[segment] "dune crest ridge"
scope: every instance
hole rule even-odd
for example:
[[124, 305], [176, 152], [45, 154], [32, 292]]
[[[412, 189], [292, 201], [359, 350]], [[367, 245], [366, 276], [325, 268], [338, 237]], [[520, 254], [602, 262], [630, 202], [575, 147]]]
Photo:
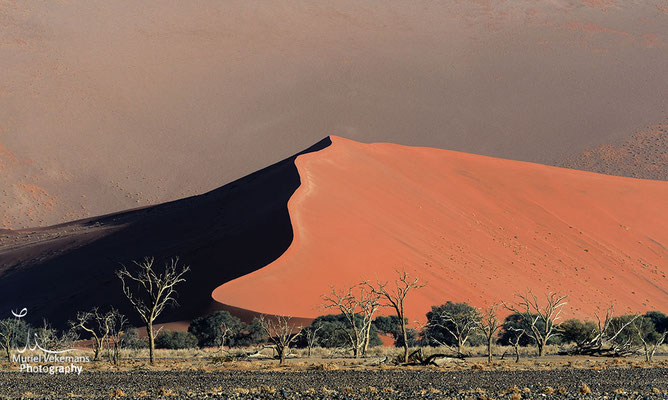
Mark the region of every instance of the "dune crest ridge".
[[406, 307], [411, 320], [422, 320], [429, 307], [449, 300], [465, 301], [477, 306], [512, 300], [515, 293], [531, 290], [540, 295], [553, 290], [570, 295], [565, 317], [589, 317], [615, 300], [617, 312], [638, 311], [660, 308], [668, 303], [666, 268], [668, 235], [667, 214], [668, 183], [611, 176], [445, 150], [381, 143], [365, 144], [332, 135], [332, 145], [317, 152], [300, 155], [295, 161], [302, 183], [287, 203], [295, 238], [283, 255], [269, 265], [217, 287], [212, 294], [214, 301], [259, 313], [310, 318], [326, 313], [321, 297], [332, 285], [341, 288], [363, 280], [392, 280], [401, 267], [429, 284], [412, 295]]

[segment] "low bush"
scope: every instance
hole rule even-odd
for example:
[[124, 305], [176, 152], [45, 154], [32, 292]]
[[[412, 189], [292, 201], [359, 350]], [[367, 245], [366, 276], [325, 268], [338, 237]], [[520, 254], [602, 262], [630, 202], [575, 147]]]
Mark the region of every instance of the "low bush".
[[187, 349], [196, 347], [198, 344], [197, 338], [189, 332], [177, 331], [163, 331], [156, 337], [155, 342], [156, 348], [163, 349]]

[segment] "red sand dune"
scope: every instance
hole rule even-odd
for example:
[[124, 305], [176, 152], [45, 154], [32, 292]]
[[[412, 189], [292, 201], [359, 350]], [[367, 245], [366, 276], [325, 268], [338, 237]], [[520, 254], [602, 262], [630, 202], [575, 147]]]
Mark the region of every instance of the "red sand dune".
[[9, 310], [26, 307], [34, 324], [46, 317], [54, 326], [63, 327], [77, 312], [96, 306], [116, 306], [135, 324], [140, 323], [124, 297], [114, 271], [133, 260], [152, 254], [158, 260], [178, 255], [192, 269], [178, 290], [180, 307], [166, 310], [158, 322], [182, 329], [189, 320], [223, 307], [247, 320], [259, 313], [285, 314], [308, 319], [323, 313], [321, 296], [332, 284], [341, 287], [366, 279], [392, 280], [396, 268], [404, 268], [430, 285], [410, 297], [407, 306], [411, 320], [421, 319], [430, 306], [452, 300], [480, 305], [512, 298], [515, 291], [564, 291], [571, 295], [567, 315], [584, 317], [615, 299], [618, 311], [656, 309], [668, 310], [666, 283], [668, 182], [624, 178], [443, 150], [386, 144], [365, 144], [337, 137], [327, 138], [299, 154], [205, 194], [163, 204], [48, 227], [13, 231], [0, 229], [0, 316], [9, 314]]
[[538, 294], [553, 291], [569, 294], [568, 316], [588, 317], [614, 300], [618, 311], [664, 309], [668, 306], [667, 262], [668, 224], [668, 182], [624, 178], [429, 148], [408, 147], [391, 144], [363, 144], [333, 136], [332, 145], [320, 151], [299, 156], [295, 161], [303, 183], [288, 202], [295, 238], [285, 254], [269, 265], [220, 286], [213, 293], [213, 298], [221, 303], [261, 313], [311, 317], [325, 313], [321, 297], [332, 284], [340, 288], [368, 279], [392, 280], [395, 268], [403, 268], [429, 285], [410, 296], [406, 309], [411, 320], [423, 319], [430, 306], [450, 300], [465, 301], [477, 306], [503, 301], [512, 301], [514, 293], [531, 289]]

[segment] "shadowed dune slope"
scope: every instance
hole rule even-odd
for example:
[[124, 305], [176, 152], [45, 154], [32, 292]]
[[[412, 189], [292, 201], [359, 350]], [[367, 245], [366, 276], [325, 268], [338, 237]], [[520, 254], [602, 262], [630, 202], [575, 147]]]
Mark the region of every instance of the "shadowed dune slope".
[[430, 306], [450, 300], [466, 301], [477, 306], [502, 301], [512, 301], [514, 293], [532, 289], [537, 295], [552, 291], [569, 294], [568, 316], [587, 317], [615, 300], [617, 312], [667, 308], [668, 300], [667, 261], [668, 225], [668, 182], [624, 178], [443, 150], [384, 144], [363, 144], [333, 136], [332, 145], [322, 151], [297, 157], [296, 163], [303, 183], [288, 203], [295, 238], [286, 252], [270, 265], [217, 287], [212, 296], [221, 303], [262, 313], [312, 317], [325, 313], [321, 298], [332, 284], [340, 288], [365, 280], [392, 280], [395, 268], [403, 268], [429, 284], [408, 299], [407, 310], [411, 320], [423, 319]]
[[[98, 306], [105, 308], [112, 305], [130, 317], [132, 323], [139, 323], [121, 292], [120, 283], [114, 274], [120, 265], [151, 254], [160, 260], [176, 255], [192, 267], [186, 282], [178, 287], [180, 307], [166, 311], [159, 322], [187, 321], [220, 306], [211, 300], [211, 293], [218, 285], [266, 265], [280, 256], [293, 240], [287, 205], [288, 200], [300, 184], [294, 156], [206, 194], [156, 206], [39, 229], [15, 231], [0, 230], [0, 316], [8, 316], [11, 309], [29, 308], [28, 318], [37, 324], [44, 318], [61, 328], [79, 311]], [[305, 151], [320, 150], [330, 144], [330, 139], [325, 139]]]

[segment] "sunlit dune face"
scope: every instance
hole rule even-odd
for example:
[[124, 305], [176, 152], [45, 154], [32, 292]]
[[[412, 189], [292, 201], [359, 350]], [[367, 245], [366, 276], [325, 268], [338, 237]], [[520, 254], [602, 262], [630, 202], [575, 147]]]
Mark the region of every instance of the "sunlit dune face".
[[295, 236], [292, 245], [278, 260], [259, 270], [225, 284], [214, 291], [213, 298], [222, 303], [261, 313], [310, 317], [326, 313], [321, 295], [328, 293], [330, 285], [343, 289], [363, 281], [391, 281], [402, 268], [429, 285], [410, 296], [407, 306], [411, 321], [423, 319], [430, 306], [448, 301], [465, 301], [477, 306], [513, 300], [515, 293], [532, 290], [540, 295], [552, 291], [569, 295], [566, 315], [593, 318], [593, 313], [615, 301], [618, 311], [657, 309], [666, 303], [667, 217], [668, 183], [628, 179], [434, 149], [406, 147], [388, 144], [362, 144], [335, 137], [330, 148], [298, 157], [296, 162], [303, 183], [288, 203]]

